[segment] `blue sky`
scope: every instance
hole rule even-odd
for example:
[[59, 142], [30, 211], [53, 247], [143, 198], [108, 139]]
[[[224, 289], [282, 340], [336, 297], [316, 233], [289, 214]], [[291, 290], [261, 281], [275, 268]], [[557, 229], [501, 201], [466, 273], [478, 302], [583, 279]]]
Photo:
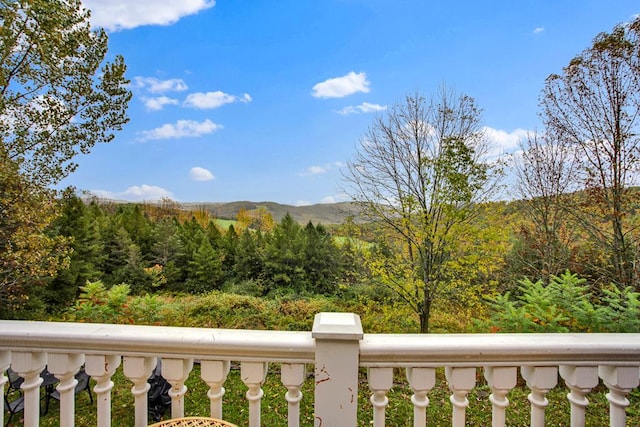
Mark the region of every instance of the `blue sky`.
[[484, 124], [497, 152], [510, 153], [517, 149], [517, 141], [528, 131], [538, 128], [538, 96], [547, 75], [557, 73], [601, 31], [610, 31], [616, 24], [631, 20], [640, 10], [638, 0], [498, 0], [494, 1], [352, 0], [82, 0], [92, 12], [92, 23], [109, 31], [109, 56], [124, 55], [133, 94], [129, 110], [130, 122], [111, 143], [95, 146], [90, 155], [78, 156], [79, 169], [62, 183], [106, 197], [136, 201], [168, 197], [180, 202], [252, 200], [302, 205], [346, 200], [340, 189], [340, 169], [354, 154], [357, 142], [378, 115], [416, 90], [429, 97], [443, 84], [475, 98], [483, 111]]

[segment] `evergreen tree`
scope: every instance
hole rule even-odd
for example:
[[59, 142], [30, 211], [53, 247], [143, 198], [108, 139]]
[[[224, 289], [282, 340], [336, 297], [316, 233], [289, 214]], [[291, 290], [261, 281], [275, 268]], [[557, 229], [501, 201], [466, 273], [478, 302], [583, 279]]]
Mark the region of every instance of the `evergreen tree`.
[[310, 221], [303, 230], [303, 240], [304, 256], [303, 263], [305, 274], [305, 279], [306, 291], [314, 293], [329, 294], [335, 292], [337, 285], [337, 275], [339, 267], [338, 251], [325, 227], [321, 225], [314, 226]]
[[264, 269], [265, 285], [265, 292], [269, 293], [276, 291], [280, 293], [299, 293], [304, 291], [305, 277], [303, 263], [303, 244], [300, 225], [295, 222], [288, 212], [276, 226], [271, 234], [267, 236], [265, 248], [265, 265]]
[[254, 232], [249, 229], [244, 229], [239, 238], [236, 253], [236, 257], [233, 269], [234, 280], [238, 283], [250, 281], [254, 281], [259, 285], [262, 281], [264, 266], [264, 241], [263, 234], [259, 231]]
[[191, 220], [187, 221], [180, 226], [178, 230], [179, 246], [179, 250], [175, 258], [175, 274], [167, 285], [169, 289], [176, 291], [182, 290], [184, 284], [187, 279], [190, 266], [188, 265], [193, 258], [193, 255], [200, 245], [199, 237], [204, 231], [194, 216]]
[[145, 214], [141, 205], [137, 204], [129, 204], [125, 205], [120, 205], [117, 210], [116, 219], [121, 226], [125, 229], [133, 241], [140, 249], [143, 254], [150, 254], [153, 243], [153, 230], [150, 222]]
[[222, 267], [225, 273], [227, 279], [231, 278], [236, 260], [237, 249], [239, 237], [232, 223], [220, 242], [220, 249], [222, 252]]
[[149, 258], [152, 265], [157, 265], [162, 267], [162, 274], [166, 280], [166, 286], [170, 288], [175, 286], [184, 275], [178, 264], [178, 260], [182, 250], [182, 243], [179, 232], [181, 227], [175, 218], [166, 217], [159, 220], [155, 225], [153, 232], [153, 242]]
[[125, 283], [129, 285], [133, 293], [137, 293], [151, 288], [151, 278], [144, 270], [145, 265], [143, 261], [140, 249], [133, 241], [126, 230], [122, 227], [118, 227], [115, 231], [108, 239], [106, 249], [108, 257], [105, 263], [105, 283], [112, 286], [118, 284]]
[[219, 252], [214, 249], [211, 244], [208, 237], [205, 233], [201, 233], [199, 240], [200, 244], [193, 254], [192, 259], [189, 263], [188, 277], [185, 284], [185, 291], [195, 293], [205, 292], [220, 288], [221, 282], [223, 277], [222, 264], [222, 258]]
[[223, 237], [218, 226], [214, 220], [209, 220], [206, 230], [207, 237], [208, 237], [212, 247], [216, 248], [220, 248], [222, 244], [222, 239]]
[[69, 238], [71, 251], [69, 264], [67, 268], [60, 270], [54, 278], [48, 283], [43, 296], [50, 310], [60, 309], [71, 304], [79, 294], [80, 287], [85, 285], [89, 281], [97, 281], [101, 275], [100, 269], [104, 258], [104, 250], [96, 223], [91, 221], [88, 209], [82, 200], [70, 191], [66, 191], [61, 201], [61, 215], [55, 222], [52, 228], [57, 235]]

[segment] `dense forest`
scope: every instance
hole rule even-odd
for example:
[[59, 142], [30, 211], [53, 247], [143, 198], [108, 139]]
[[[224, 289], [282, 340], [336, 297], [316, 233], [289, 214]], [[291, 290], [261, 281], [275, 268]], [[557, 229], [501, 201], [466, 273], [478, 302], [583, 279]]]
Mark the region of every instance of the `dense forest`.
[[[2, 317], [31, 318], [61, 318], [95, 321], [127, 321], [121, 309], [112, 308], [107, 316], [100, 305], [119, 304], [146, 305], [150, 295], [162, 295], [188, 299], [198, 295], [210, 301], [216, 298], [233, 306], [223, 295], [246, 296], [244, 309], [259, 311], [258, 301], [272, 301], [279, 304], [289, 301], [323, 301], [325, 309], [363, 309], [373, 315], [414, 317], [416, 313], [399, 307], [409, 305], [393, 285], [388, 269], [397, 261], [381, 227], [349, 218], [342, 224], [300, 224], [287, 214], [277, 223], [264, 208], [238, 211], [236, 220], [220, 220], [204, 209], [189, 209], [169, 200], [158, 203], [135, 204], [82, 199], [69, 190], [59, 201], [61, 213], [48, 230], [52, 238], [62, 238], [70, 245], [68, 263], [55, 276], [27, 287], [14, 306], [3, 306]], [[458, 279], [450, 285], [435, 309], [441, 315], [453, 309], [463, 314], [462, 322], [436, 326], [436, 330], [550, 330], [636, 330], [640, 322], [637, 315], [639, 293], [630, 288], [624, 290], [598, 283], [589, 242], [573, 242], [573, 256], [566, 265], [578, 274], [549, 274], [538, 254], [538, 240], [527, 231], [532, 225], [523, 201], [487, 203], [477, 223], [483, 237], [468, 243], [466, 255], [449, 264]], [[402, 323], [407, 332], [417, 327], [417, 320], [405, 319]], [[240, 323], [248, 328], [256, 325]]]
[[70, 194], [62, 200], [62, 215], [53, 225], [52, 230], [73, 241], [69, 266], [48, 283], [43, 297], [48, 307], [63, 307], [73, 303], [80, 287], [88, 281], [101, 281], [108, 287], [123, 283], [129, 284], [133, 294], [165, 291], [189, 293], [193, 294], [222, 289], [257, 296], [335, 294], [341, 284], [354, 280], [356, 263], [352, 258], [356, 252], [348, 241], [338, 245], [324, 226], [311, 223], [301, 226], [288, 214], [278, 223], [274, 223], [269, 214], [262, 211], [258, 217], [241, 210], [237, 221], [220, 221], [204, 210], [189, 211], [168, 200], [161, 205], [145, 204], [85, 203], [75, 195]]

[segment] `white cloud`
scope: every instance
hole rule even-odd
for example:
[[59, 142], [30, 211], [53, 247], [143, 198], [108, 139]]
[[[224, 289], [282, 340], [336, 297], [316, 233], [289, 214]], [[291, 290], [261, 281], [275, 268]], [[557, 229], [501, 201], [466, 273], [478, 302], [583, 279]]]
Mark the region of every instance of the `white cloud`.
[[194, 181], [209, 181], [215, 179], [214, 175], [208, 170], [204, 168], [195, 166], [197, 167], [192, 167], [189, 173], [189, 177]]
[[183, 17], [198, 13], [215, 5], [215, 0], [127, 0], [82, 0], [83, 6], [91, 10], [91, 21], [93, 26], [103, 27], [109, 31], [115, 31], [133, 28], [146, 25], [171, 25]]
[[493, 154], [500, 154], [513, 151], [518, 148], [518, 145], [521, 140], [526, 139], [528, 135], [532, 134], [532, 131], [528, 131], [523, 129], [516, 129], [509, 133], [503, 130], [495, 129], [488, 127], [484, 127], [483, 130], [486, 137], [490, 142], [493, 147], [495, 147]]
[[378, 104], [373, 104], [365, 102], [357, 106], [349, 106], [345, 107], [341, 110], [336, 112], [342, 115], [345, 115], [357, 113], [368, 113], [387, 110], [387, 105], [383, 106]]
[[353, 71], [342, 77], [333, 78], [320, 82], [313, 86], [313, 91], [312, 96], [320, 98], [340, 98], [359, 92], [368, 93], [370, 83], [366, 78], [366, 73], [362, 72], [357, 74]]
[[164, 96], [159, 97], [151, 98], [143, 98], [143, 101], [147, 110], [152, 111], [157, 111], [162, 109], [166, 105], [178, 105], [178, 100]]
[[323, 166], [316, 165], [308, 167], [302, 172], [297, 175], [301, 176], [305, 176], [318, 175], [327, 173], [335, 167], [339, 168], [344, 166], [344, 163], [337, 161], [338, 162], [329, 163]]
[[188, 89], [187, 84], [181, 79], [176, 78], [172, 79], [161, 80], [154, 77], [149, 77], [135, 76], [134, 80], [136, 87], [145, 89], [151, 93], [163, 93], [171, 91], [184, 91]]
[[201, 109], [210, 109], [217, 108], [225, 104], [240, 102], [246, 103], [251, 101], [252, 99], [249, 94], [245, 94], [241, 97], [224, 93], [224, 92], [219, 91], [209, 92], [204, 93], [200, 92], [189, 94], [184, 102], [185, 106]]
[[104, 190], [92, 190], [89, 192], [100, 198], [119, 200], [138, 201], [155, 201], [165, 198], [174, 199], [173, 194], [169, 191], [161, 187], [144, 184], [141, 185], [128, 187], [124, 192], [112, 192]]
[[320, 203], [325, 204], [331, 204], [336, 203], [335, 198], [332, 196], [327, 196], [323, 198], [322, 198]]
[[[320, 200], [319, 204], [332, 204], [350, 200], [349, 196], [343, 193], [338, 193], [338, 194], [326, 196]], [[307, 206], [315, 204], [311, 202], [306, 200], [299, 200], [295, 202], [295, 206]]]
[[310, 166], [298, 175], [302, 176], [306, 176], [322, 174], [328, 172], [328, 168], [327, 167], [319, 166]]
[[147, 131], [141, 132], [141, 137], [137, 140], [142, 141], [165, 139], [169, 139], [189, 137], [197, 137], [212, 133], [222, 128], [222, 125], [217, 124], [208, 119], [204, 120], [206, 121], [200, 122], [189, 120], [179, 120], [174, 124], [165, 124], [160, 127]]
[[533, 32], [535, 34], [539, 34], [545, 31], [544, 27], [536, 27]]

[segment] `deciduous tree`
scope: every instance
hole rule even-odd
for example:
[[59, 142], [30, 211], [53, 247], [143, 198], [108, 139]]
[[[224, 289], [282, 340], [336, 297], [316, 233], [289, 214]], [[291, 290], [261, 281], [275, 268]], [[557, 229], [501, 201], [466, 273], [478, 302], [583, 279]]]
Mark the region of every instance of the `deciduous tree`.
[[381, 266], [386, 283], [420, 316], [420, 332], [428, 332], [431, 309], [434, 303], [453, 282], [446, 265], [457, 256], [456, 250], [468, 230], [466, 226], [474, 217], [479, 202], [487, 199], [500, 169], [486, 160], [488, 146], [481, 127], [481, 111], [471, 97], [442, 88], [438, 96], [429, 100], [417, 93], [396, 105], [385, 115], [378, 116], [360, 142], [354, 159], [349, 162], [345, 173], [346, 191], [361, 208], [363, 214], [383, 227], [396, 260], [392, 266]]
[[539, 278], [546, 282], [571, 267], [571, 247], [577, 234], [571, 231], [570, 216], [572, 194], [576, 189], [574, 179], [574, 161], [575, 157], [572, 147], [558, 141], [550, 140], [547, 136], [531, 133], [520, 144], [522, 156], [516, 160], [516, 189], [523, 203], [525, 217], [531, 222], [522, 225], [518, 233], [518, 241], [510, 255], [513, 272], [517, 271], [518, 275]]
[[60, 241], [47, 237], [43, 231], [59, 213], [54, 209], [54, 192], [50, 189], [76, 169], [73, 159], [78, 153], [88, 153], [95, 143], [109, 142], [128, 120], [126, 110], [132, 93], [128, 90], [123, 57], [115, 56], [112, 61], [105, 61], [107, 50], [107, 34], [102, 30], [91, 30], [89, 12], [82, 8], [81, 0], [0, 0], [0, 154], [0, 201], [0, 233], [2, 240], [0, 251], [0, 292], [7, 301], [25, 301], [23, 282], [30, 277], [31, 283], [40, 283], [37, 279], [45, 275], [53, 275], [62, 264], [65, 252], [57, 245]]
[[637, 193], [630, 186], [637, 184], [640, 170], [640, 18], [636, 18], [633, 22], [616, 26], [611, 33], [601, 33], [594, 40], [592, 46], [570, 61], [560, 74], [551, 74], [547, 79], [541, 98], [542, 114], [548, 134], [552, 135], [554, 139], [571, 145], [576, 154], [576, 176], [587, 198], [583, 205], [572, 210], [583, 229], [588, 232], [597, 244], [608, 248], [612, 267], [611, 279], [624, 286], [637, 282], [638, 274], [634, 266], [637, 261], [637, 238], [629, 224], [629, 208], [636, 203]]
[[52, 237], [46, 234], [46, 230], [58, 214], [55, 203], [49, 192], [40, 188], [18, 173], [18, 165], [6, 156], [6, 152], [0, 146], [0, 318], [13, 317], [28, 300], [27, 291], [29, 285], [44, 284], [44, 278], [53, 275], [59, 266], [65, 265], [67, 260], [65, 247], [66, 241], [62, 236]]

